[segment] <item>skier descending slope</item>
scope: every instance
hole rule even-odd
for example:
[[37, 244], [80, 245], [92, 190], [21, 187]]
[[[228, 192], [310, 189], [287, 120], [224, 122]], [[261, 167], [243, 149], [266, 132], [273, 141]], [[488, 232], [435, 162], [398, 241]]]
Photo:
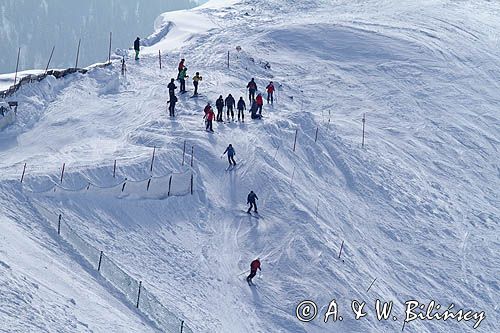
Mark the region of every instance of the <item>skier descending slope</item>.
[[139, 60], [140, 44], [140, 39], [138, 36], [134, 42], [135, 58], [135, 60]]
[[257, 269], [261, 270], [261, 267], [260, 258], [258, 258], [251, 262], [250, 267], [250, 273], [246, 279], [248, 284], [251, 286], [254, 285], [252, 281], [253, 277], [255, 277], [257, 272]]
[[250, 206], [247, 212], [249, 215], [252, 208], [252, 207], [254, 208], [254, 212], [257, 213], [257, 208], [256, 201], [254, 200], [258, 200], [258, 198], [256, 194], [252, 191], [251, 190], [247, 197], [247, 204], [250, 204]]
[[227, 153], [229, 165], [229, 167], [234, 166], [232, 165], [236, 166], [236, 163], [234, 159], [234, 155], [236, 154], [234, 149], [232, 145], [233, 144], [229, 144], [225, 151], [224, 151], [222, 155], [226, 154]]
[[237, 104], [238, 116], [238, 121], [240, 121], [240, 113], [241, 115], [241, 121], [244, 122], [244, 110], [246, 110], [246, 105], [242, 97], [241, 96]]

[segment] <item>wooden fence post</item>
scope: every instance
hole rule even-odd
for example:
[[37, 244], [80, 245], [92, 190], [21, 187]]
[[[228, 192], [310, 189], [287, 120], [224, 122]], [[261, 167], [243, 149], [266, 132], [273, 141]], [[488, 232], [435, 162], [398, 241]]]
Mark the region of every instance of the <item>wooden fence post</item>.
[[365, 113], [363, 114], [362, 123], [362, 148], [364, 147], [365, 135], [365, 121], [366, 123]]
[[20, 53], [20, 49], [21, 49], [19, 46], [18, 50], [17, 59], [16, 66], [15, 77], [14, 81], [14, 85], [15, 87], [17, 80], [17, 76], [19, 63]]
[[161, 57], [161, 52], [162, 51], [158, 50], [159, 58], [159, 68], [161, 69], [162, 68]]
[[75, 65], [75, 69], [79, 68], [78, 67], [79, 53], [80, 49], [81, 39], [79, 39], [77, 50], [76, 60]]
[[126, 180], [123, 184], [121, 192], [123, 192], [125, 188], [126, 184]]
[[151, 163], [150, 172], [154, 171], [153, 170], [153, 166], [155, 157], [156, 146], [154, 146], [154, 147]]
[[65, 163], [63, 163], [61, 175], [60, 181], [62, 185], [63, 179], [65, 168]]
[[296, 143], [298, 131], [298, 127], [295, 132], [295, 135], [293, 148], [293, 152], [295, 152], [296, 147]]
[[181, 324], [181, 326], [180, 333], [184, 333], [183, 332], [184, 321], [182, 319]]
[[149, 191], [149, 189], [151, 181], [152, 178], [149, 178], [147, 185], [147, 191]]
[[139, 308], [140, 295], [141, 293], [142, 281], [139, 282], [138, 294], [137, 298], [136, 307]]
[[22, 183], [24, 178], [26, 167], [26, 161], [24, 164], [22, 175], [20, 182]]
[[315, 139], [314, 141], [316, 144], [318, 136], [319, 126], [318, 126], [315, 133]]
[[60, 234], [61, 226], [61, 222], [62, 216], [63, 215], [59, 214], [58, 221], [58, 228], [57, 230], [59, 236]]
[[48, 70], [53, 54], [55, 49], [55, 46], [53, 46], [51, 53], [49, 57], [49, 59], [46, 66], [44, 74], [46, 74]]
[[338, 258], [342, 257], [341, 256], [344, 243], [344, 241], [342, 241], [340, 249]]
[[110, 60], [111, 55], [112, 41], [112, 32], [110, 32], [109, 44], [108, 55], [108, 63], [112, 62]]
[[168, 191], [167, 196], [170, 196], [171, 189], [172, 175], [171, 175], [169, 179]]
[[230, 67], [230, 52], [228, 49], [227, 56], [227, 66], [229, 70]]
[[116, 172], [116, 158], [114, 161], [113, 174], [113, 178], [115, 178]]
[[100, 271], [102, 260], [103, 255], [103, 251], [100, 251], [100, 255], [98, 265], [98, 271]]

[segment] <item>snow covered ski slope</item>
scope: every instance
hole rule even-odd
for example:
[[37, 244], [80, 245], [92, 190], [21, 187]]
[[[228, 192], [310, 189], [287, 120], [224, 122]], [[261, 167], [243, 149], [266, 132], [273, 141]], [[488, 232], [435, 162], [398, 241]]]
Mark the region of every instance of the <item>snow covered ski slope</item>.
[[[57, 80], [48, 79], [19, 91], [15, 97], [19, 102], [17, 122], [0, 133], [0, 332], [170, 332], [139, 311], [95, 271], [70, 244], [60, 239], [52, 226], [59, 213], [85, 241], [104, 252], [157, 296], [165, 306], [197, 332], [295, 332], [493, 332], [498, 330], [500, 258], [499, 221], [500, 59], [500, 3], [489, 1], [426, 1], [261, 0], [253, 1], [213, 1], [193, 10], [163, 14], [156, 22], [156, 32], [146, 40], [138, 62], [129, 53], [126, 76], [120, 75], [120, 64]], [[204, 131], [203, 107], [221, 95], [248, 98], [245, 86], [253, 76], [261, 93], [270, 80], [277, 85], [275, 104], [264, 104], [262, 120], [252, 120], [246, 112], [245, 122], [214, 123], [214, 134]], [[110, 186], [115, 159], [118, 179], [141, 180], [177, 173], [193, 176], [193, 195], [189, 194], [189, 177], [172, 184], [177, 196], [135, 194], [117, 195], [87, 191], [36, 193], [52, 182], [60, 182], [61, 166], [65, 163], [64, 187], [80, 189], [88, 182]], [[410, 299], [424, 304], [423, 314], [433, 300], [442, 306], [431, 314], [472, 310], [469, 320], [404, 320]], [[179, 58], [185, 58], [188, 69], [188, 94], [177, 95], [176, 118], [167, 116], [168, 82], [176, 75]], [[303, 323], [297, 317], [297, 306], [304, 300], [314, 301], [318, 311], [316, 319]], [[254, 279], [257, 288], [249, 288], [245, 281], [250, 262], [260, 256], [263, 272]], [[244, 213], [248, 191], [257, 193], [260, 218]], [[230, 142], [234, 146], [239, 167], [226, 173], [227, 159], [221, 155]], [[388, 320], [376, 320], [375, 300], [394, 303]], [[331, 301], [335, 300], [342, 320], [323, 322]], [[193, 99], [191, 78], [198, 70], [203, 77], [199, 89], [202, 96]], [[355, 321], [351, 301], [365, 302], [366, 316]], [[365, 144], [362, 148], [362, 117], [366, 118]], [[23, 186], [19, 181], [25, 162], [27, 166]], [[156, 153], [153, 172], [150, 167], [153, 146]], [[158, 65], [158, 49], [163, 55], [161, 71]]]

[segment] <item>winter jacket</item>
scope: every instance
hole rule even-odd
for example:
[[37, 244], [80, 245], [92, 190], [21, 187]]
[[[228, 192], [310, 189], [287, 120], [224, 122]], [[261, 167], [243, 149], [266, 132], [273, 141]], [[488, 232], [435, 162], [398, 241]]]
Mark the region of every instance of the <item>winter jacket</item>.
[[218, 98], [216, 101], [216, 105], [217, 109], [223, 109], [224, 105], [224, 100], [222, 98]]
[[181, 70], [179, 74], [179, 79], [182, 80], [183, 80], [188, 77], [187, 74], [187, 69], [185, 68]]
[[170, 104], [176, 105], [175, 104], [178, 100], [176, 96], [174, 95], [170, 97]]
[[240, 99], [237, 104], [237, 108], [238, 110], [242, 110], [246, 109], [246, 105], [243, 99]]
[[225, 105], [230, 108], [235, 106], [235, 101], [233, 97], [231, 96], [227, 96], [229, 97], [226, 97], [225, 101]]
[[258, 106], [262, 106], [263, 104], [263, 99], [261, 95], [258, 95], [256, 98], [256, 102]]
[[250, 203], [255, 203], [256, 198], [258, 201], [258, 199], [257, 195], [253, 192], [252, 192], [248, 194], [247, 200], [247, 204]]
[[214, 112], [210, 109], [207, 114], [203, 117], [205, 118], [206, 116], [206, 118], [208, 121], [212, 121], [213, 120], [215, 116]]
[[226, 151], [229, 157], [230, 155], [230, 157], [235, 155], [235, 151], [233, 147], [232, 146], [228, 146], [224, 152], [223, 154], [226, 154]]
[[176, 83], [170, 82], [167, 86], [169, 90], [169, 91], [173, 93], [174, 91], [177, 87], [175, 84]]
[[181, 61], [178, 66], [178, 70], [179, 72], [183, 70], [185, 68], [184, 63], [184, 61]]
[[198, 81], [202, 81], [202, 76], [196, 75], [193, 77], [193, 81], [198, 82]]
[[251, 267], [251, 271], [257, 271], [257, 269], [261, 270], [261, 264], [259, 260], [257, 259], [253, 261], [252, 262], [250, 266]]
[[255, 82], [254, 81], [251, 81], [247, 84], [247, 88], [252, 91], [256, 91], [257, 90], [257, 86]]
[[266, 88], [268, 93], [273, 93], [275, 89], [273, 84], [269, 84]]
[[134, 50], [139, 51], [140, 49], [140, 40], [137, 38], [134, 42]]

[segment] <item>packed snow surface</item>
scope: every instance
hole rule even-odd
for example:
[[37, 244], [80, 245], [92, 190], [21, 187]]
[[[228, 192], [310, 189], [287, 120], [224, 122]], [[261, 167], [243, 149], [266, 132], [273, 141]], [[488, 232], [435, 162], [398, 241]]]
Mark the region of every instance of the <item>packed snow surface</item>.
[[[86, 242], [101, 250], [137, 279], [196, 332], [422, 332], [494, 332], [498, 329], [500, 259], [499, 222], [500, 58], [500, 4], [493, 1], [430, 0], [414, 2], [387, 0], [367, 1], [213, 1], [193, 10], [163, 14], [156, 22], [156, 31], [145, 43], [139, 62], [129, 52], [126, 76], [120, 75], [120, 63], [57, 80], [52, 78], [22, 88], [11, 99], [19, 101], [17, 120], [0, 134], [0, 332], [156, 332], [161, 330], [90, 267], [84, 256], [59, 237], [53, 227], [59, 213]], [[173, 173], [194, 174], [194, 195], [175, 196], [107, 195], [93, 191], [39, 193], [51, 183], [58, 182], [65, 162], [64, 187], [80, 189], [88, 182], [110, 186], [115, 159], [119, 179], [143, 180]], [[252, 120], [245, 112], [245, 122], [214, 123], [214, 133], [205, 132], [202, 116], [207, 100], [214, 105], [218, 95], [248, 98], [244, 87], [253, 76], [262, 94], [270, 80], [277, 86], [275, 104], [264, 104], [262, 120]], [[443, 309], [484, 311], [485, 318], [475, 330], [476, 320], [416, 320], [403, 324], [407, 300], [439, 303]], [[167, 114], [168, 83], [177, 73], [177, 63], [183, 56], [191, 78], [197, 70], [203, 76], [199, 97], [191, 98], [193, 87], [188, 78], [188, 93], [179, 95], [175, 119]], [[309, 323], [296, 319], [296, 306], [304, 300], [313, 300], [318, 306], [318, 317]], [[252, 289], [244, 282], [251, 261], [260, 256], [263, 268]], [[389, 320], [376, 320], [375, 300], [395, 303]], [[251, 189], [257, 193], [260, 217], [246, 214], [246, 196]], [[223, 151], [232, 142], [239, 167], [229, 172]], [[324, 315], [335, 298], [343, 320], [323, 322]], [[365, 301], [367, 316], [355, 321], [350, 301]], [[366, 116], [364, 145], [362, 146], [362, 118]], [[19, 182], [25, 162], [27, 167], [23, 185]], [[149, 168], [154, 148], [156, 154], [153, 171]], [[172, 186], [182, 192], [185, 181]], [[158, 50], [162, 55], [162, 70], [158, 62]]]

